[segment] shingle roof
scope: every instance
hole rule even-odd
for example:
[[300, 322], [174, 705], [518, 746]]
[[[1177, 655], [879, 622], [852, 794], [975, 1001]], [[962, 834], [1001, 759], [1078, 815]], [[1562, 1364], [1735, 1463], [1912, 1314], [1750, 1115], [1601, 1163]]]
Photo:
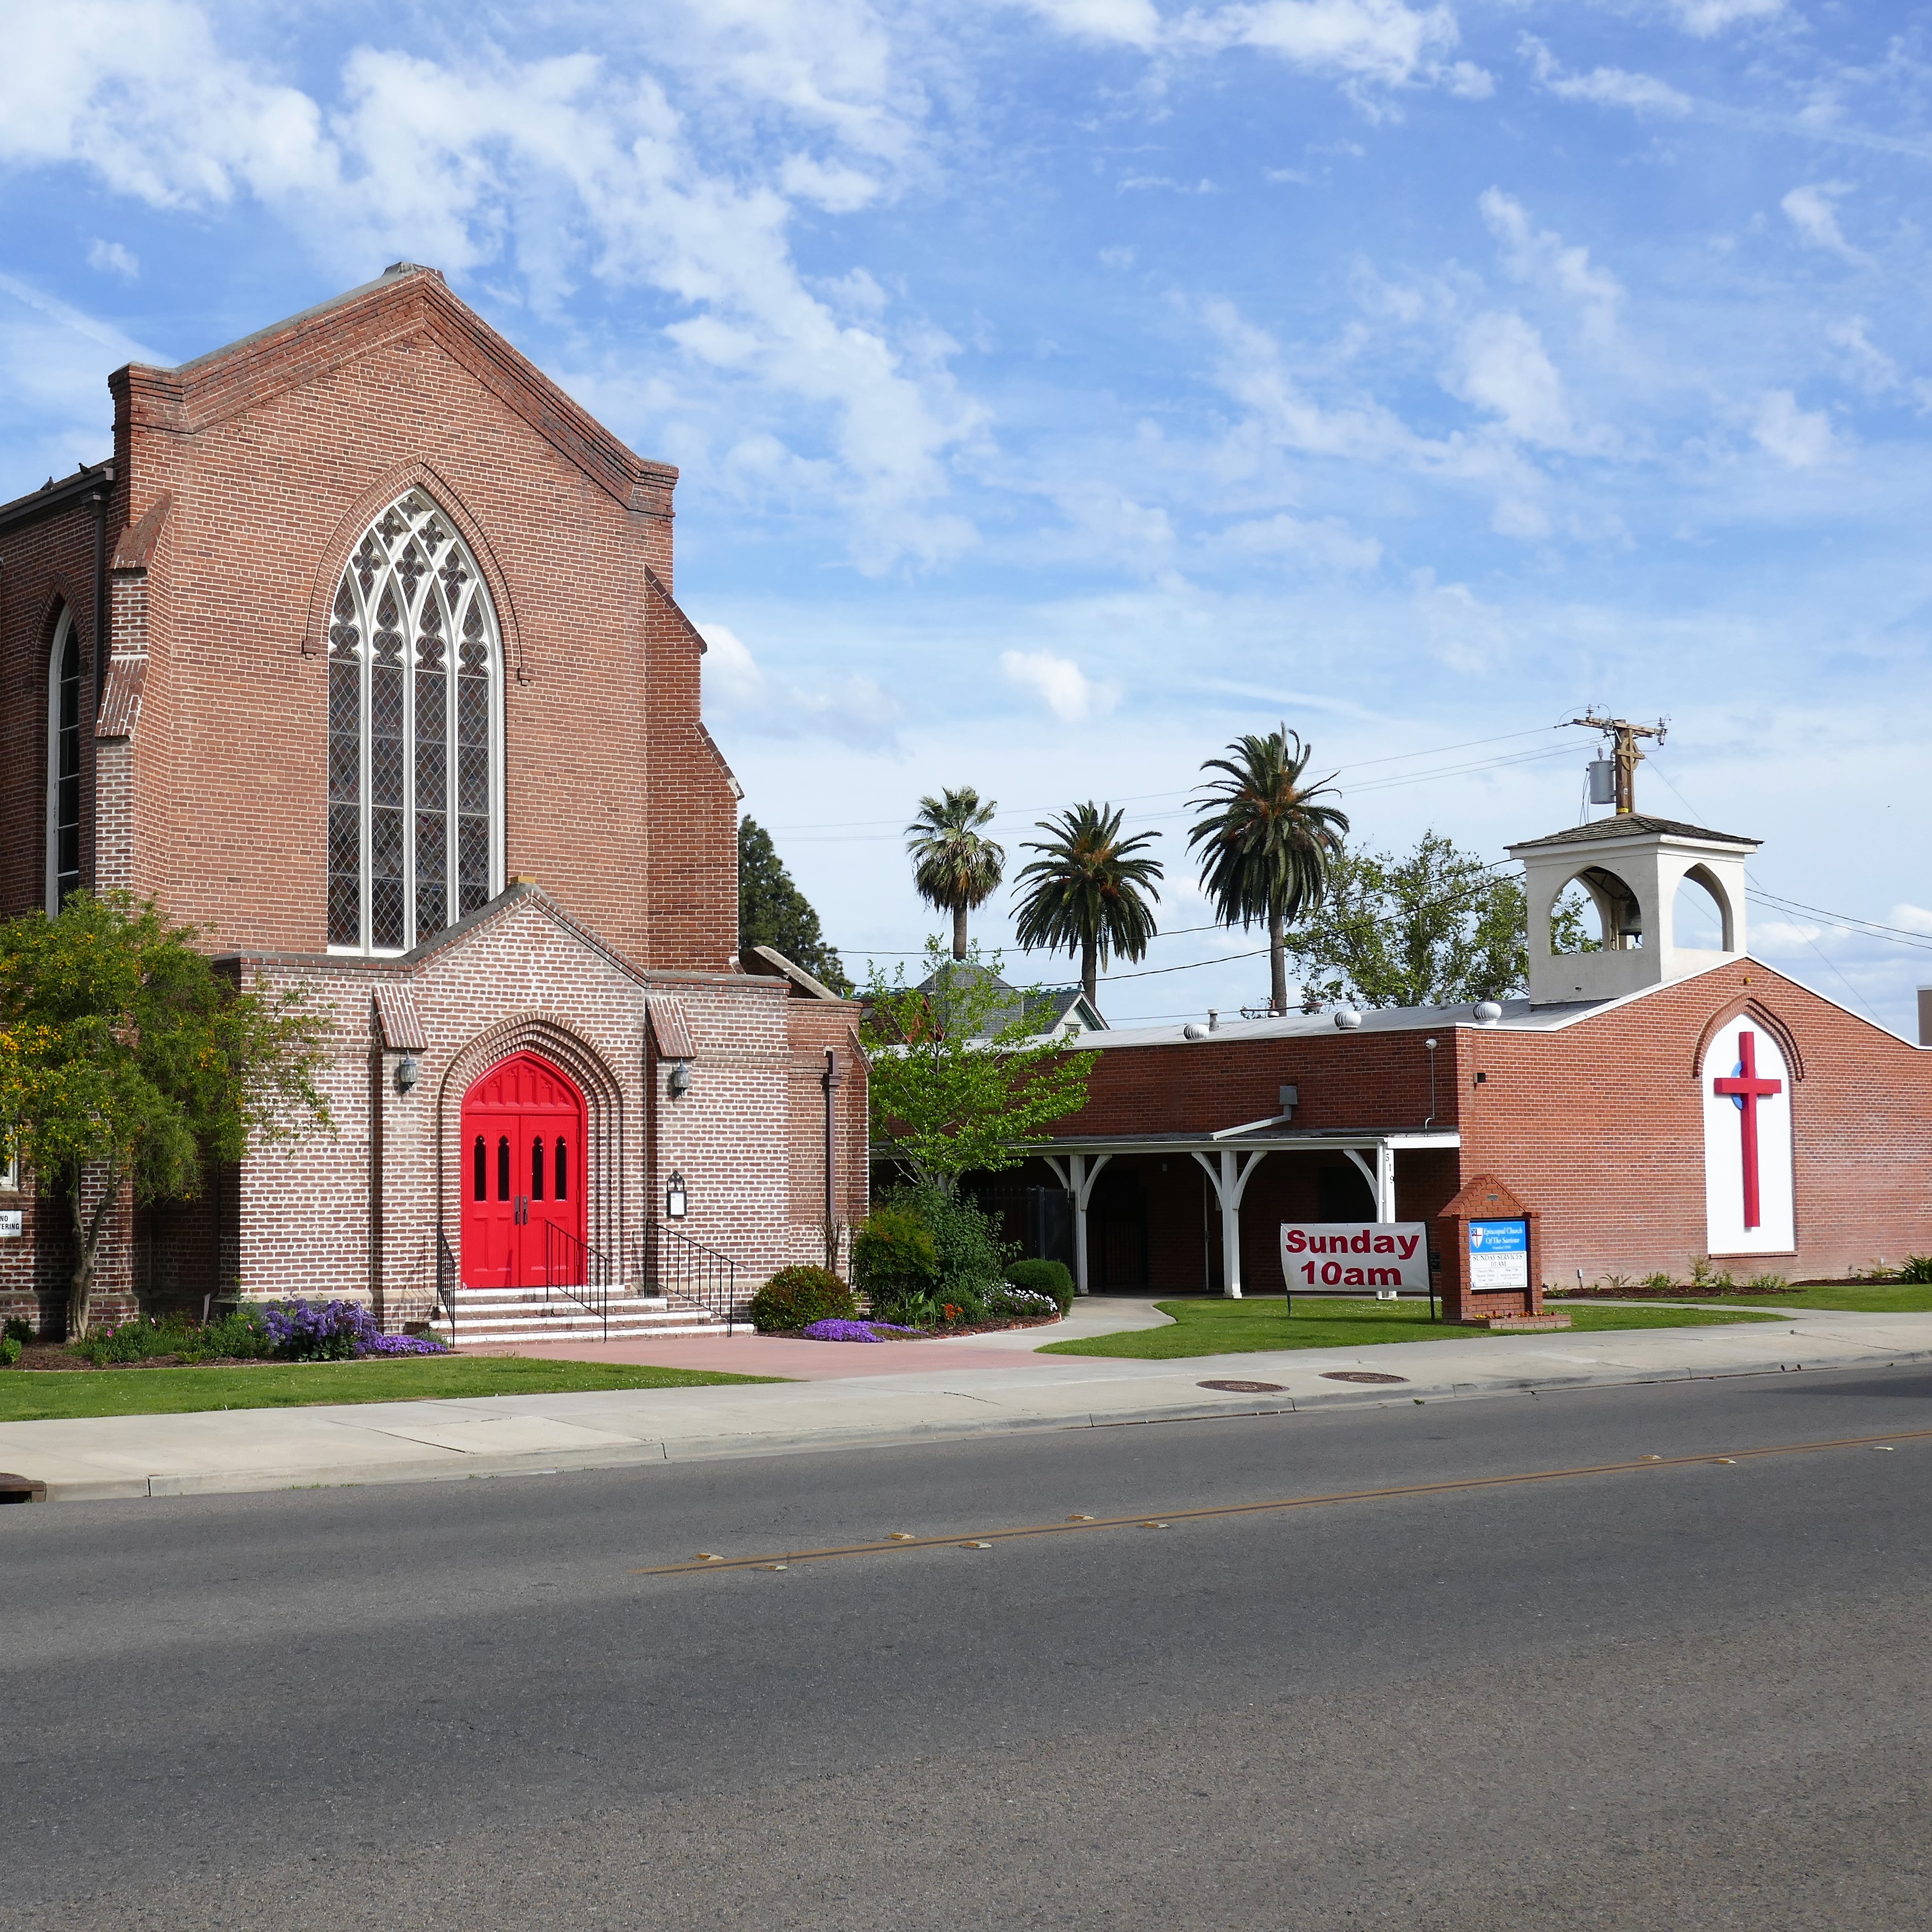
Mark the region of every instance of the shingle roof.
[[1756, 848], [1762, 842], [1746, 836], [1729, 834], [1676, 821], [1634, 814], [1622, 814], [1564, 829], [1546, 836], [1513, 844], [1508, 849], [1514, 853], [1540, 847], [1659, 835]]

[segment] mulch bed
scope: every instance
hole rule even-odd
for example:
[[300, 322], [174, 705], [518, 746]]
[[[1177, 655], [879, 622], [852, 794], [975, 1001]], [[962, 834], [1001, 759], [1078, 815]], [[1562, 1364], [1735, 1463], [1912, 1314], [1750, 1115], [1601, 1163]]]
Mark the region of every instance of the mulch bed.
[[942, 1339], [1056, 1324], [1062, 1318], [1056, 1315], [1052, 1317], [1025, 1318], [989, 1322], [976, 1324], [963, 1323], [914, 1333], [900, 1340]]
[[187, 1365], [176, 1355], [152, 1356], [132, 1362], [96, 1364], [68, 1352], [64, 1344], [31, 1341], [24, 1343], [17, 1371], [92, 1372], [98, 1368], [106, 1370], [169, 1368], [190, 1366], [201, 1367], [243, 1367], [290, 1366], [285, 1362], [276, 1362], [262, 1358], [210, 1358]]

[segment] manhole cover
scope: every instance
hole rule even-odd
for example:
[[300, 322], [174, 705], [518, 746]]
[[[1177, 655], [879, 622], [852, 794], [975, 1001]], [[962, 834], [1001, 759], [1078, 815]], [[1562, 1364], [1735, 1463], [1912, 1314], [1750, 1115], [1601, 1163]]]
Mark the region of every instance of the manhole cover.
[[1283, 1392], [1284, 1386], [1258, 1381], [1216, 1379], [1202, 1382], [1197, 1385], [1204, 1388], [1224, 1392], [1252, 1394]]
[[1387, 1384], [1406, 1383], [1408, 1378], [1390, 1373], [1369, 1371], [1321, 1371], [1324, 1378], [1352, 1383]]

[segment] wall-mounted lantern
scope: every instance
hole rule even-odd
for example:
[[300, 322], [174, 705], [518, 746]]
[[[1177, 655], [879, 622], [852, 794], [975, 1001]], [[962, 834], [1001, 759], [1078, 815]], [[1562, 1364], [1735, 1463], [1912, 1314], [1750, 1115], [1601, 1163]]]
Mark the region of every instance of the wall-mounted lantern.
[[418, 1084], [420, 1076], [419, 1063], [412, 1054], [405, 1053], [397, 1065], [395, 1076], [396, 1086], [400, 1093], [407, 1094]]
[[690, 1088], [692, 1078], [689, 1061], [679, 1059], [671, 1064], [667, 1084], [668, 1094], [673, 1098], [682, 1097]]
[[680, 1172], [674, 1171], [669, 1178], [665, 1198], [667, 1218], [674, 1220], [686, 1218], [687, 1211], [687, 1192], [686, 1184]]

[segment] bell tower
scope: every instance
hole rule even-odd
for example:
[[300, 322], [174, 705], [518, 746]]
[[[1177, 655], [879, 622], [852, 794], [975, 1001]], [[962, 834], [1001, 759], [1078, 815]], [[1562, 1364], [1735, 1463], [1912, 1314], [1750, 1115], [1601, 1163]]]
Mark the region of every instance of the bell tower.
[[[1534, 1005], [1611, 999], [1690, 976], [1746, 951], [1745, 864], [1761, 842], [1630, 812], [1622, 813], [1506, 848], [1523, 866], [1527, 903], [1529, 998]], [[1600, 935], [1585, 935], [1585, 950], [1556, 951], [1552, 914], [1558, 899], [1573, 882], [1583, 889], [1596, 913]], [[1681, 945], [1677, 934], [1680, 890], [1687, 883], [1706, 893], [1715, 910], [1718, 946]]]

